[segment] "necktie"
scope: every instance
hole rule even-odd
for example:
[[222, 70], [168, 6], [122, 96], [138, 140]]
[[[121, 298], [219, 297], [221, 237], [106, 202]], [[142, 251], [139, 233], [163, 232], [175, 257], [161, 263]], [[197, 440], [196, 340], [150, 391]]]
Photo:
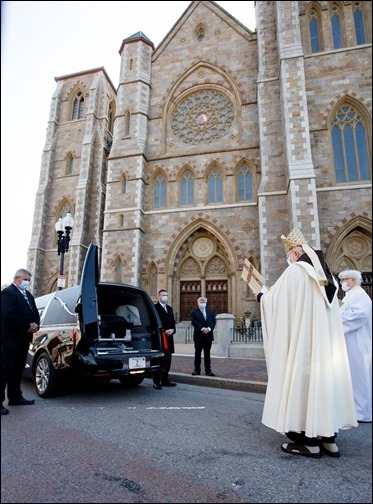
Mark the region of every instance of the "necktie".
[[206, 320], [206, 313], [205, 309], [203, 309], [201, 310], [204, 317]]
[[25, 290], [22, 289], [21, 291], [23, 295], [24, 296], [27, 303], [30, 309], [32, 310], [32, 308], [27, 295]]

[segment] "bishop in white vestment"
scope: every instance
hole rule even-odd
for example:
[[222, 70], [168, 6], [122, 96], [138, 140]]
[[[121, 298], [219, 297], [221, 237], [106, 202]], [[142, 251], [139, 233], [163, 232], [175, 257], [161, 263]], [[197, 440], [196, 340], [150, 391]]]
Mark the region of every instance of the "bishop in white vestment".
[[263, 424], [287, 436], [296, 443], [282, 444], [282, 450], [292, 454], [304, 455], [316, 458], [321, 457], [321, 450], [331, 456], [339, 456], [339, 451], [335, 443], [335, 437], [339, 430], [357, 426], [349, 364], [337, 295], [337, 282], [332, 276], [324, 261], [322, 252], [313, 250], [307, 243], [299, 229], [294, 229], [287, 238], [282, 237], [289, 265], [274, 285], [263, 294], [256, 297], [261, 304], [261, 312], [264, 348], [268, 373], [268, 381], [262, 419]]

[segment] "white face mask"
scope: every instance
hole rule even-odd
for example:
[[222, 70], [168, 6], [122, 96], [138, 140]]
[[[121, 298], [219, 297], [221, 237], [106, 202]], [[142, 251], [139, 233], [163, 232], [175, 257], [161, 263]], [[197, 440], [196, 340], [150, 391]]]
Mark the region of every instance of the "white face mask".
[[206, 309], [206, 304], [204, 303], [200, 303], [199, 306], [200, 309], [202, 310]]
[[19, 283], [19, 287], [21, 290], [25, 290], [29, 287], [30, 283], [30, 282], [26, 280], [22, 280], [20, 284]]
[[166, 304], [168, 301], [168, 296], [165, 296], [165, 295], [161, 297], [161, 299], [162, 303]]
[[350, 288], [344, 281], [341, 285], [342, 290], [345, 292], [347, 292]]
[[292, 262], [288, 256], [287, 258], [287, 262], [289, 266], [293, 263]]

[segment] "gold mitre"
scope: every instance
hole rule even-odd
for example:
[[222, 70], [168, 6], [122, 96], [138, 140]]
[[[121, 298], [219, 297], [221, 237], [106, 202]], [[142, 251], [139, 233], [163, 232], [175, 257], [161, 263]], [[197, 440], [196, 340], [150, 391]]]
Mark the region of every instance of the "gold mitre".
[[286, 238], [283, 234], [281, 237], [285, 251], [285, 253], [287, 253], [291, 250], [298, 245], [308, 244], [300, 229], [298, 228], [294, 228]]
[[285, 251], [287, 253], [295, 247], [301, 245], [304, 251], [309, 257], [314, 268], [317, 274], [318, 279], [320, 286], [326, 286], [328, 283], [325, 273], [322, 267], [319, 259], [316, 253], [313, 248], [309, 246], [305, 238], [299, 228], [294, 228], [286, 238], [283, 234], [280, 239], [282, 239]]

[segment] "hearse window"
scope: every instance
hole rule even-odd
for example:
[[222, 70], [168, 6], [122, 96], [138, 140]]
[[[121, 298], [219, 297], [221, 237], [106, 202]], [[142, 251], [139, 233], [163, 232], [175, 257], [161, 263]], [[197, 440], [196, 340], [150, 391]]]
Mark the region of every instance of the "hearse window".
[[78, 319], [75, 309], [77, 297], [79, 293], [78, 287], [74, 287], [56, 292], [49, 304], [43, 318], [43, 325], [75, 324]]

